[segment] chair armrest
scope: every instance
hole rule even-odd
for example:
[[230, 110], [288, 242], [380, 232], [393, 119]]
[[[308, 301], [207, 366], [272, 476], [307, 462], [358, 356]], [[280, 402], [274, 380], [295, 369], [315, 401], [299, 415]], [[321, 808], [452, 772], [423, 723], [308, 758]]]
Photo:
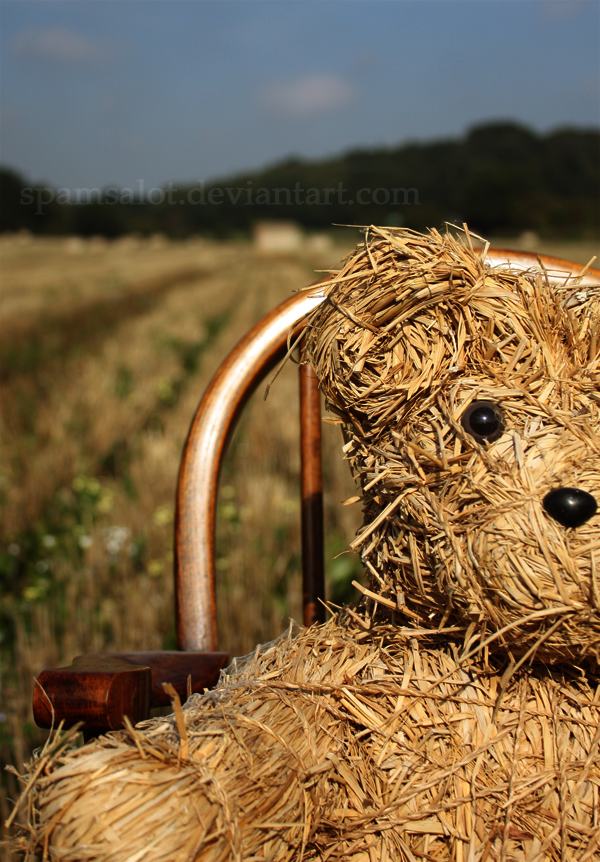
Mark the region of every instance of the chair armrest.
[[143, 652], [133, 652], [98, 654], [110, 658], [119, 658], [138, 666], [149, 666], [152, 677], [150, 701], [151, 708], [171, 705], [171, 698], [164, 692], [163, 683], [172, 683], [183, 703], [187, 698], [187, 679], [191, 676], [191, 693], [200, 693], [215, 686], [218, 681], [220, 673], [228, 661], [228, 654], [220, 652], [145, 651]]
[[33, 711], [36, 724], [45, 728], [56, 727], [62, 721], [66, 728], [83, 721], [86, 731], [115, 730], [123, 726], [123, 720], [126, 715], [133, 725], [148, 718], [151, 708], [169, 705], [170, 699], [161, 686], [166, 681], [172, 684], [183, 701], [187, 698], [187, 680], [191, 675], [191, 692], [200, 692], [215, 685], [228, 658], [226, 653], [199, 653], [170, 651], [156, 652], [109, 653], [75, 657], [70, 667], [43, 670], [37, 680], [33, 697]]

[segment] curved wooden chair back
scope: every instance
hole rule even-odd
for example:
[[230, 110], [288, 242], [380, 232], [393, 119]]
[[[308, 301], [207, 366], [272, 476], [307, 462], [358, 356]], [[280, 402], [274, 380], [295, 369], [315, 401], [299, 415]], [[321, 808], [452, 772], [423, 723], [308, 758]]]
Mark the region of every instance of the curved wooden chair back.
[[[314, 291], [297, 294], [286, 300], [256, 324], [227, 357], [215, 374], [203, 396], [192, 422], [181, 460], [176, 501], [175, 532], [175, 573], [178, 646], [184, 650], [217, 650], [215, 575], [215, 519], [219, 474], [227, 445], [243, 407], [258, 385], [284, 358], [287, 351], [288, 336], [294, 325], [324, 300], [323, 290], [318, 288]], [[324, 597], [323, 576], [323, 551], [320, 400], [316, 379], [309, 365], [299, 367], [300, 392], [302, 527], [302, 546], [304, 593], [304, 623], [310, 624], [320, 618], [318, 598]]]
[[[228, 657], [218, 650], [215, 577], [215, 519], [219, 475], [226, 447], [243, 406], [257, 386], [286, 355], [290, 331], [293, 339], [301, 334], [302, 320], [325, 299], [322, 283], [289, 298], [265, 317], [242, 339], [220, 366], [203, 396], [194, 417], [183, 452], [178, 481], [175, 530], [175, 566], [176, 612], [179, 651], [119, 653], [75, 657], [70, 667], [42, 670], [34, 690], [33, 707], [35, 722], [42, 727], [57, 726], [61, 720], [68, 727], [82, 720], [87, 736], [122, 726], [126, 715], [133, 724], [149, 716], [151, 708], [167, 705], [170, 701], [214, 686]], [[321, 463], [321, 410], [317, 381], [309, 365], [300, 366], [300, 408], [303, 586], [304, 623], [309, 625], [323, 617], [324, 581]], [[521, 252], [490, 250], [486, 254], [493, 265], [509, 262], [515, 268], [525, 269], [542, 263], [552, 281], [582, 274], [582, 267], [568, 261]], [[581, 280], [582, 285], [600, 283], [600, 271], [587, 269]]]

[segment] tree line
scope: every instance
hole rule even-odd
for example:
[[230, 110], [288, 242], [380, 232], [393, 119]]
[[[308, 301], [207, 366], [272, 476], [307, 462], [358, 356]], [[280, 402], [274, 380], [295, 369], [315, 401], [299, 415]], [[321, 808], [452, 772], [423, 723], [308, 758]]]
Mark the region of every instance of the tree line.
[[543, 135], [514, 122], [493, 122], [475, 126], [462, 138], [420, 143], [409, 143], [394, 148], [356, 149], [332, 158], [313, 161], [290, 158], [261, 170], [209, 181], [201, 179], [177, 186], [171, 182], [160, 188], [146, 188], [140, 179], [133, 188], [61, 189], [29, 181], [13, 170], [0, 167], [0, 231], [28, 230], [34, 233], [116, 237], [128, 233], [163, 233], [174, 238], [198, 234], [220, 237], [247, 235], [257, 220], [293, 220], [308, 230], [325, 230], [333, 224], [384, 224], [421, 230], [447, 222], [463, 222], [484, 235], [516, 235], [528, 229], [547, 237], [597, 237], [600, 229], [600, 129], [563, 129]]

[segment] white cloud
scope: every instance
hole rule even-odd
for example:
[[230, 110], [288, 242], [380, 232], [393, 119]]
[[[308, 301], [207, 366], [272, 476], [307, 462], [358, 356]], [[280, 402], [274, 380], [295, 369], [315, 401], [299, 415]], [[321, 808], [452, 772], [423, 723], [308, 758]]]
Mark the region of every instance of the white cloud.
[[580, 0], [549, 0], [538, 5], [537, 9], [542, 20], [549, 22], [561, 22], [572, 18], [582, 12], [586, 4]]
[[94, 64], [103, 58], [105, 53], [103, 46], [99, 41], [63, 28], [48, 28], [43, 30], [37, 29], [27, 30], [18, 35], [13, 45], [14, 53], [19, 57], [62, 65], [71, 65]]
[[273, 84], [262, 92], [262, 101], [265, 106], [278, 113], [292, 116], [301, 117], [325, 112], [343, 107], [350, 103], [355, 97], [355, 92], [352, 86], [342, 77], [332, 74], [323, 73], [307, 76], [290, 81]]

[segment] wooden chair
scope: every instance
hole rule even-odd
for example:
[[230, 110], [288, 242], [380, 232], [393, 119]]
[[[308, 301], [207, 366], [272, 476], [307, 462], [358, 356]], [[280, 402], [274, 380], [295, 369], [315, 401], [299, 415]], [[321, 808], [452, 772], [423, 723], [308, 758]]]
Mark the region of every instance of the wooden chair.
[[[218, 650], [215, 587], [215, 520], [219, 473], [227, 445], [243, 406], [261, 381], [286, 356], [289, 332], [293, 339], [300, 337], [303, 319], [325, 299], [319, 283], [309, 291], [298, 293], [279, 305], [250, 330], [223, 362], [205, 391], [192, 422], [182, 457], [178, 480], [175, 527], [175, 575], [178, 651], [113, 653], [76, 657], [70, 667], [44, 670], [38, 678], [33, 697], [34, 718], [38, 726], [49, 728], [63, 721], [66, 727], [82, 721], [88, 735], [123, 726], [124, 715], [134, 724], [148, 717], [151, 708], [168, 705], [175, 691], [183, 701], [189, 691], [198, 692], [215, 685], [228, 657]], [[301, 496], [304, 624], [310, 625], [323, 619], [324, 609], [319, 599], [324, 599], [323, 520], [321, 465], [321, 406], [316, 377], [308, 364], [300, 367]], [[487, 256], [492, 264], [510, 263], [513, 268], [524, 269], [542, 264], [555, 282], [580, 273], [583, 267], [568, 261], [530, 253], [490, 249]], [[600, 283], [600, 270], [587, 269], [581, 284]], [[165, 693], [163, 683], [171, 683], [170, 694]]]

